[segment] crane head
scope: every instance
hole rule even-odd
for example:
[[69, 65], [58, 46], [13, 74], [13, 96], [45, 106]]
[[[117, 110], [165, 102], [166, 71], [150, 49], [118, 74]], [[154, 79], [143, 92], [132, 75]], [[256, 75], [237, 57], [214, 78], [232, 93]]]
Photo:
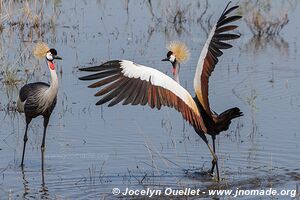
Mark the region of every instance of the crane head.
[[167, 58], [162, 59], [162, 61], [170, 61], [173, 67], [173, 73], [175, 76], [176, 70], [176, 68], [179, 67], [179, 63], [182, 63], [188, 60], [190, 55], [189, 51], [187, 47], [183, 42], [177, 41], [173, 41], [169, 44], [167, 45], [167, 49], [169, 50], [167, 54]]
[[54, 59], [61, 60], [63, 59], [57, 55], [57, 51], [53, 48], [49, 50], [46, 55], [46, 59], [49, 61], [53, 61]]

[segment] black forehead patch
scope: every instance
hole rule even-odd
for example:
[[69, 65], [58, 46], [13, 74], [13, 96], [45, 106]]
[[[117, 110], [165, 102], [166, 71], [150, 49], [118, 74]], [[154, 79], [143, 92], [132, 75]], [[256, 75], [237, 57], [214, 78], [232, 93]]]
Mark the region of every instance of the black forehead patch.
[[56, 50], [52, 48], [52, 49], [49, 50], [52, 55], [57, 55], [57, 51]]
[[173, 53], [174, 52], [170, 51], [167, 53], [167, 57], [170, 57]]

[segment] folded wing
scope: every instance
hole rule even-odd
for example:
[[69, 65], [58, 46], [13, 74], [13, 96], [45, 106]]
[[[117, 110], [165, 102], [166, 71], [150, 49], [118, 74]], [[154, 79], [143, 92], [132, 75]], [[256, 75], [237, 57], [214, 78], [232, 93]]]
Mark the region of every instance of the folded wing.
[[155, 107], [159, 110], [162, 106], [173, 107], [182, 114], [183, 118], [189, 122], [193, 126], [206, 133], [206, 128], [203, 122], [203, 120], [198, 110], [197, 106], [192, 97], [184, 88], [171, 78], [163, 73], [155, 69], [137, 64], [126, 60], [111, 60], [99, 66], [89, 67], [79, 69], [83, 71], [97, 72], [93, 74], [79, 78], [81, 80], [99, 80], [88, 87], [93, 88], [102, 87], [94, 96], [103, 96], [95, 105], [100, 105], [109, 102], [108, 106], [112, 106], [122, 102], [124, 106], [128, 104], [135, 105], [144, 105], [148, 104], [151, 108]]
[[233, 30], [237, 28], [238, 26], [229, 23], [236, 21], [242, 17], [237, 15], [231, 16], [226, 16], [230, 13], [238, 8], [238, 6], [234, 6], [228, 9], [229, 4], [228, 4], [222, 14], [217, 23], [213, 27], [204, 46], [202, 50], [198, 61], [195, 75], [194, 80], [194, 89], [197, 97], [207, 114], [211, 116], [214, 115], [210, 109], [208, 95], [208, 86], [209, 78], [215, 67], [218, 62], [218, 58], [223, 54], [222, 50], [231, 48], [233, 46], [224, 41], [236, 39], [240, 37], [240, 35], [229, 33], [228, 32]]

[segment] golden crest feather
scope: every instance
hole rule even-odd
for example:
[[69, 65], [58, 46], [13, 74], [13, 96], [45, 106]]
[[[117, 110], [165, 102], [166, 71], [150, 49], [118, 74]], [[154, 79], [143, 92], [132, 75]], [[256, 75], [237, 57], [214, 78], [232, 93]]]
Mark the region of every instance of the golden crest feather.
[[189, 59], [190, 55], [189, 49], [188, 48], [185, 44], [185, 43], [178, 41], [174, 41], [170, 42], [167, 46], [167, 48], [168, 50], [173, 52], [178, 62], [182, 63], [183, 62], [187, 61]]
[[33, 52], [35, 57], [39, 59], [45, 57], [48, 51], [50, 50], [47, 44], [43, 42], [38, 42], [36, 46], [35, 47]]

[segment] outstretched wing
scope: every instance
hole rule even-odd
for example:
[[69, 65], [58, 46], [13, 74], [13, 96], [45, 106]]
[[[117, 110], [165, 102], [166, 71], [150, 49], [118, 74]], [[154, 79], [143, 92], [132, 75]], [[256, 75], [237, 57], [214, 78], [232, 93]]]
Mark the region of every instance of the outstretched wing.
[[101, 90], [96, 93], [95, 96], [104, 96], [95, 105], [100, 105], [109, 102], [108, 106], [112, 106], [122, 101], [123, 101], [123, 105], [131, 104], [132, 105], [144, 105], [148, 104], [151, 108], [155, 108], [159, 109], [163, 106], [173, 107], [182, 114], [183, 118], [189, 122], [193, 126], [206, 133], [206, 128], [203, 122], [203, 120], [198, 110], [197, 106], [192, 97], [184, 88], [171, 78], [163, 73], [155, 69], [137, 64], [126, 60], [111, 60], [99, 66], [84, 68], [79, 69], [82, 71], [98, 72], [78, 79], [83, 80], [100, 80], [88, 86], [91, 88], [102, 87]]
[[228, 24], [235, 21], [242, 17], [237, 15], [231, 16], [226, 16], [240, 6], [234, 6], [228, 9], [229, 3], [228, 3], [217, 23], [213, 27], [204, 46], [202, 50], [198, 61], [195, 75], [194, 80], [194, 89], [197, 97], [207, 114], [211, 115], [213, 114], [210, 109], [208, 97], [208, 84], [209, 78], [215, 67], [218, 62], [218, 58], [223, 54], [222, 49], [228, 49], [233, 46], [223, 41], [236, 39], [240, 37], [240, 35], [229, 33], [227, 32], [234, 30], [239, 26]]

